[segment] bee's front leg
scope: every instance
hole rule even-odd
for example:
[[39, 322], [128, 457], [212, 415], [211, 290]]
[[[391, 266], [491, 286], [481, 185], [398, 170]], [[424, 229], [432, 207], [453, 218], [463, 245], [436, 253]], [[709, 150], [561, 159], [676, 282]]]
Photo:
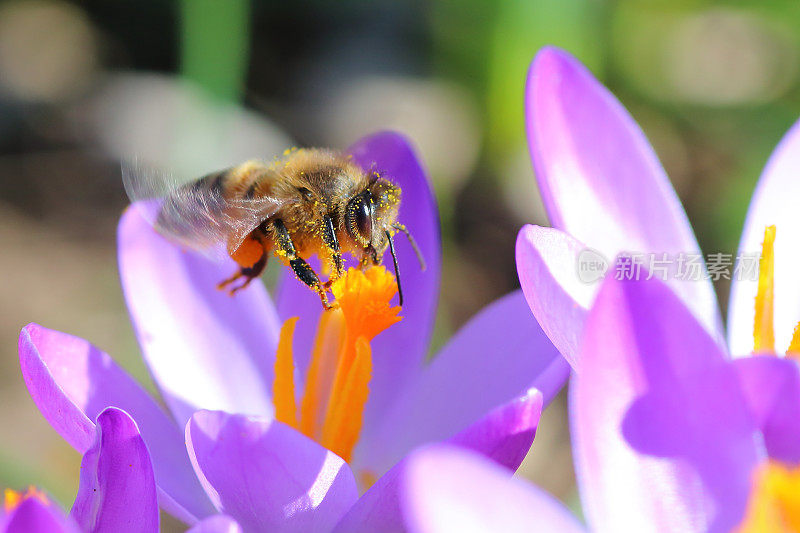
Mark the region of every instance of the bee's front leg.
[[323, 285], [326, 290], [330, 288], [334, 282], [340, 278], [344, 273], [344, 269], [340, 246], [331, 216], [324, 216], [321, 234], [322, 240], [327, 250], [329, 260], [332, 267], [332, 270], [328, 280]]
[[303, 258], [298, 255], [294, 244], [282, 220], [277, 219], [272, 222], [275, 231], [277, 248], [279, 253], [285, 257], [288, 261], [298, 279], [316, 292], [317, 292], [321, 299], [323, 307], [327, 310], [333, 307], [329, 302], [326, 292], [317, 275], [311, 267]]

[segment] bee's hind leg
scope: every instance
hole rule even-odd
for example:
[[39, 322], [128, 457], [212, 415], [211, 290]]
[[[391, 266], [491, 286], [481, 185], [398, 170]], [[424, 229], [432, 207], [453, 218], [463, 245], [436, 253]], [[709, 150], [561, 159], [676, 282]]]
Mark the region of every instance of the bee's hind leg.
[[224, 280], [217, 285], [217, 289], [224, 290], [241, 278], [246, 279], [239, 285], [228, 289], [228, 294], [232, 296], [237, 292], [247, 287], [252, 280], [260, 276], [267, 264], [268, 255], [265, 252], [256, 263], [250, 267], [242, 267], [232, 276]]

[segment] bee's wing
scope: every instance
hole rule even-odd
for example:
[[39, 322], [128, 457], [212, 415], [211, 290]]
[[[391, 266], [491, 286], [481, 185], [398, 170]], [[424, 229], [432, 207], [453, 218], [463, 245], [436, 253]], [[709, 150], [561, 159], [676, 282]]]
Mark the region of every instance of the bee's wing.
[[224, 257], [228, 251], [234, 250], [260, 223], [274, 214], [281, 207], [281, 201], [269, 196], [248, 199], [225, 198], [221, 187], [215, 186], [213, 176], [194, 181], [182, 180], [171, 174], [135, 162], [123, 164], [122, 175], [125, 188], [130, 199], [146, 219], [161, 234], [180, 245], [194, 249], [214, 258]]

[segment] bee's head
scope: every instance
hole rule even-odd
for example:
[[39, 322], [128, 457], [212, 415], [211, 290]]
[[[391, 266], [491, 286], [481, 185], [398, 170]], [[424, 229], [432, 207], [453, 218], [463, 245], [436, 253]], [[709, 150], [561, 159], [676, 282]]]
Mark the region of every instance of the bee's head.
[[371, 248], [379, 255], [385, 251], [389, 243], [387, 233], [392, 230], [394, 224], [396, 224], [401, 192], [400, 188], [385, 179], [373, 175], [366, 189], [351, 199], [346, 206], [345, 215], [345, 224], [347, 232], [351, 238], [365, 248]]
[[363, 247], [366, 257], [371, 257], [373, 263], [378, 264], [383, 254], [389, 247], [394, 265], [400, 305], [404, 304], [397, 257], [391, 235], [396, 231], [401, 231], [407, 236], [419, 260], [421, 268], [425, 270], [425, 263], [419, 249], [407, 228], [397, 221], [401, 191], [399, 187], [373, 173], [366, 189], [351, 199], [345, 208], [345, 224], [349, 236]]

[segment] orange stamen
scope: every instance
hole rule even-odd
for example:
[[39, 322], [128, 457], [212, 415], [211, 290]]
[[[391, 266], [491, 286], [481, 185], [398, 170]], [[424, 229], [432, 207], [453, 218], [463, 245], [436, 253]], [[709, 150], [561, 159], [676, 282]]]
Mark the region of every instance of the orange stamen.
[[31, 498], [35, 498], [47, 505], [50, 503], [48, 498], [44, 493], [33, 486], [29, 486], [26, 492], [19, 492], [9, 489], [5, 489], [4, 494], [4, 509], [6, 513], [10, 513], [24, 501]]
[[797, 359], [800, 358], [800, 322], [795, 327], [790, 345], [786, 353], [787, 356]]
[[378, 477], [373, 471], [369, 470], [361, 470], [358, 475], [361, 487], [365, 489], [369, 489], [377, 481]]
[[333, 284], [332, 289], [339, 308], [323, 313], [318, 325], [311, 360], [307, 371], [298, 424], [294, 392], [291, 337], [294, 330], [294, 319], [287, 320], [282, 329], [276, 360], [273, 390], [276, 418], [297, 428], [349, 462], [361, 431], [364, 409], [368, 398], [372, 367], [372, 352], [370, 343], [376, 335], [401, 319], [398, 307], [391, 307], [389, 303], [397, 292], [395, 278], [383, 267], [373, 267], [364, 272], [351, 268]]
[[775, 532], [800, 532], [800, 468], [791, 469], [775, 462], [767, 462], [756, 471], [745, 517], [738, 529], [738, 533]]
[[5, 489], [4, 496], [4, 508], [6, 513], [10, 512], [18, 506], [22, 502], [24, 498], [24, 494], [10, 489]]
[[294, 371], [292, 341], [295, 327], [298, 317], [292, 317], [285, 321], [281, 329], [275, 364], [273, 388], [273, 399], [276, 420], [284, 423], [294, 428], [298, 428], [297, 413], [294, 384]]
[[759, 267], [759, 273], [758, 288], [755, 303], [754, 338], [754, 353], [774, 353], [775, 349], [774, 330], [774, 244], [776, 232], [776, 226], [768, 226], [765, 230], [765, 235], [762, 247], [762, 252]]

